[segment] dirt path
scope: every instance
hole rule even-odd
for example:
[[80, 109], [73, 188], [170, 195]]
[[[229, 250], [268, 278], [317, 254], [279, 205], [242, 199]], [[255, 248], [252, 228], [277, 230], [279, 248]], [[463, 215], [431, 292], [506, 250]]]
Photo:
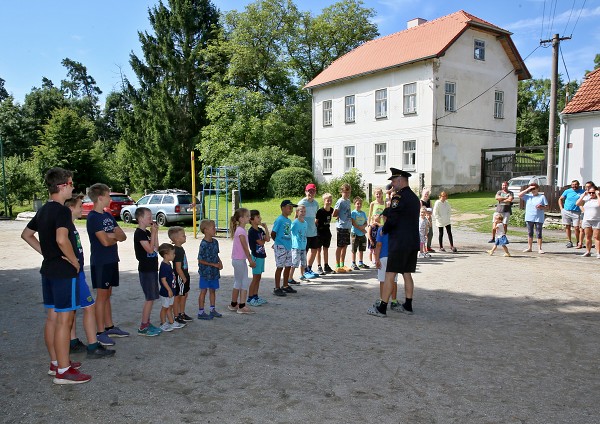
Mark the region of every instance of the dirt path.
[[[318, 422], [505, 423], [598, 423], [600, 380], [598, 361], [600, 338], [600, 260], [575, 256], [580, 253], [559, 243], [546, 244], [547, 254], [522, 253], [522, 238], [511, 239], [512, 258], [488, 257], [486, 236], [458, 228], [454, 230], [459, 253], [434, 253], [432, 258], [418, 263], [413, 317], [391, 312], [386, 320], [366, 315], [366, 309], [378, 297], [378, 284], [373, 270], [321, 278], [315, 283], [298, 287], [298, 294], [280, 298], [272, 296], [274, 263], [270, 249], [260, 294], [270, 301], [250, 317], [226, 312], [232, 284], [229, 240], [220, 239], [225, 268], [216, 304], [225, 317], [206, 322], [194, 321], [184, 329], [154, 338], [135, 336], [143, 299], [137, 276], [131, 230], [127, 230], [130, 239], [120, 245], [121, 285], [114, 293], [113, 309], [116, 322], [133, 336], [118, 340], [114, 359], [85, 361], [82, 370], [94, 376], [89, 384], [66, 387], [54, 386], [46, 373], [48, 360], [41, 334], [44, 318], [38, 272], [40, 258], [19, 238], [24, 222], [0, 222], [0, 315], [2, 326], [0, 337], [0, 421], [17, 423], [84, 422], [138, 423], [159, 422], [307, 423]], [[192, 266], [193, 287], [187, 311], [194, 316], [197, 293], [197, 274]], [[186, 250], [190, 263], [195, 263], [199, 242], [189, 235]], [[154, 321], [158, 320], [158, 303], [153, 310]], [[166, 241], [166, 232], [161, 231], [161, 241]], [[86, 235], [83, 248], [89, 253]]]

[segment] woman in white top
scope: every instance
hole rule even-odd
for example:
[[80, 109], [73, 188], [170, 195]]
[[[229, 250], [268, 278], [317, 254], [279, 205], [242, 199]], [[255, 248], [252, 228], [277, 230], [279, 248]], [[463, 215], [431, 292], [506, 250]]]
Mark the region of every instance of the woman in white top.
[[596, 185], [591, 184], [587, 190], [582, 193], [576, 203], [577, 206], [583, 206], [583, 210], [584, 210], [582, 227], [586, 237], [586, 251], [582, 256], [587, 257], [591, 256], [592, 234], [595, 241], [596, 250], [598, 259], [600, 259], [600, 201]]
[[451, 206], [447, 200], [448, 194], [444, 191], [440, 194], [439, 199], [435, 203], [433, 209], [433, 217], [434, 225], [438, 228], [439, 234], [439, 247], [440, 251], [445, 251], [443, 243], [444, 226], [446, 229], [452, 252], [457, 252], [457, 249], [453, 245], [453, 238], [451, 228]]

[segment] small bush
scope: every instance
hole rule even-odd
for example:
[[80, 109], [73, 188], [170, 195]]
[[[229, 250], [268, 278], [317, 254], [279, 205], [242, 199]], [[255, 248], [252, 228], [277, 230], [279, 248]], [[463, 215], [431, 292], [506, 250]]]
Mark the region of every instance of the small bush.
[[511, 226], [520, 227], [525, 227], [525, 211], [518, 208], [513, 207], [512, 212], [512, 214], [510, 218], [509, 223]]
[[304, 190], [307, 183], [314, 181], [314, 177], [311, 171], [305, 168], [295, 167], [287, 167], [274, 172], [269, 181], [268, 186], [268, 190], [269, 196], [277, 198], [290, 197], [298, 197], [304, 195]]
[[333, 195], [334, 202], [339, 197], [342, 184], [346, 183], [350, 184], [352, 191], [351, 198], [358, 196], [365, 199], [366, 195], [365, 190], [365, 184], [362, 180], [362, 174], [354, 168], [347, 172], [343, 176], [331, 179], [329, 182], [320, 183], [319, 188], [319, 193], [324, 194], [322, 193], [328, 192]]

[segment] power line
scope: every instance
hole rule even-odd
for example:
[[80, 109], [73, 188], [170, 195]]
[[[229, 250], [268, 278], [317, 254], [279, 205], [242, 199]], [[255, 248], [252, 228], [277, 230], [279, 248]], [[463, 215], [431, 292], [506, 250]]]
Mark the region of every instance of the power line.
[[559, 46], [559, 50], [565, 70], [568, 80], [567, 84], [570, 83], [570, 78], [567, 67], [565, 61], [562, 51], [562, 47]]
[[576, 0], [573, 0], [573, 2], [569, 16], [567, 22], [563, 31], [563, 34], [566, 33], [567, 28], [571, 18], [575, 5]]
[[549, 34], [548, 38], [551, 38], [553, 27], [554, 22], [556, 14], [556, 9], [558, 1], [559, 0], [554, 0], [554, 6], [552, 14], [552, 18], [550, 23], [550, 27]]
[[545, 20], [545, 16], [546, 0], [544, 0], [543, 12], [542, 21], [540, 37], [540, 40], [543, 39], [544, 27]]
[[573, 33], [581, 15], [583, 10], [584, 10], [585, 4], [587, 0], [584, 0], [583, 4], [580, 10], [580, 12], [573, 28], [571, 32], [571, 38], [573, 34]]

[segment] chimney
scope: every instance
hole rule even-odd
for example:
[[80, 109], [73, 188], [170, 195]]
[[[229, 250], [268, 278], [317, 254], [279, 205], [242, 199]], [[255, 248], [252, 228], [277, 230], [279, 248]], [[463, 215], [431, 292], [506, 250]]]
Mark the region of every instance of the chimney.
[[413, 27], [415, 27], [424, 23], [428, 21], [427, 20], [422, 18], [414, 18], [414, 19], [407, 21], [407, 29], [409, 29]]

